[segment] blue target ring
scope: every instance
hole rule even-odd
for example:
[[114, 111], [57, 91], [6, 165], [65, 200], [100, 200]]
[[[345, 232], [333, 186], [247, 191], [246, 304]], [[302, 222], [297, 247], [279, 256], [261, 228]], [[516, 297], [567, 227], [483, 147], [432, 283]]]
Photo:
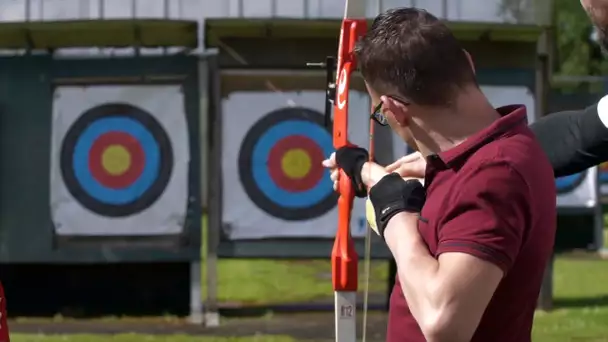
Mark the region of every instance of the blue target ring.
[[[139, 122], [120, 114], [116, 117], [103, 118], [94, 122], [83, 131], [75, 146], [72, 163], [76, 179], [88, 194], [101, 202], [116, 205], [121, 205], [135, 201], [153, 184], [160, 171], [160, 149], [153, 135]], [[114, 189], [106, 187], [94, 178], [88, 164], [89, 155], [94, 142], [103, 134], [117, 131], [125, 132], [137, 139], [145, 154], [146, 159], [143, 170], [139, 178], [126, 188]]]
[[608, 163], [607, 162], [600, 164], [600, 165], [598, 169], [599, 177], [599, 181], [602, 183], [608, 183]]
[[562, 194], [567, 193], [572, 191], [576, 188], [581, 185], [585, 178], [588, 171], [584, 171], [584, 172], [562, 177], [557, 178], [555, 181], [557, 194]]
[[[168, 136], [165, 130], [153, 115], [129, 104], [115, 103], [101, 105], [87, 110], [69, 128], [62, 143], [60, 155], [60, 167], [65, 186], [70, 193], [82, 206], [99, 215], [111, 217], [122, 217], [132, 215], [145, 210], [157, 201], [168, 185], [173, 167], [173, 150]], [[128, 169], [124, 169], [119, 173], [112, 173], [110, 169], [101, 170], [102, 160], [102, 150], [107, 151], [117, 146], [127, 153]]]
[[[287, 191], [279, 187], [273, 180], [270, 175], [264, 162], [256, 162], [253, 168], [253, 177], [263, 194], [277, 204], [290, 208], [303, 208], [311, 206], [321, 201], [332, 193], [332, 184], [329, 176], [329, 172], [325, 170], [326, 176], [313, 187], [308, 190], [296, 193]], [[332, 139], [324, 128], [312, 122], [303, 120], [293, 120], [280, 123], [272, 127], [262, 134], [258, 141], [253, 148], [253, 161], [264, 161], [268, 160], [271, 149], [281, 140], [292, 135], [305, 133], [307, 137], [318, 143], [325, 156], [329, 156], [333, 151]]]
[[[304, 107], [279, 109], [268, 114], [255, 123], [247, 133], [241, 145], [238, 160], [239, 176], [244, 189], [251, 201], [264, 211], [274, 217], [291, 221], [312, 219], [322, 215], [334, 208], [337, 202], [337, 195], [333, 190], [328, 171], [322, 168], [321, 161], [333, 152], [332, 136], [324, 126], [324, 116], [320, 113]], [[297, 163], [283, 165], [284, 160], [289, 160], [286, 156], [295, 151], [304, 156], [307, 162], [301, 165]], [[297, 178], [293, 178], [288, 172], [300, 173]]]
[[602, 183], [608, 183], [608, 171], [600, 170], [599, 171], [599, 181]]

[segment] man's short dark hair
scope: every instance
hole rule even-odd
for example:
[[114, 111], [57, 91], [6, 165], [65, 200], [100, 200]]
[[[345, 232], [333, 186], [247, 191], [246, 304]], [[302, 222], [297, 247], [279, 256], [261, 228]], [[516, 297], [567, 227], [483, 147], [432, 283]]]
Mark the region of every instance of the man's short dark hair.
[[355, 51], [362, 74], [369, 86], [381, 95], [403, 96], [408, 100], [421, 105], [449, 106], [457, 89], [476, 83], [475, 76], [464, 50], [447, 26], [437, 18], [424, 10], [404, 7], [389, 10], [377, 16], [366, 35], [359, 43]]

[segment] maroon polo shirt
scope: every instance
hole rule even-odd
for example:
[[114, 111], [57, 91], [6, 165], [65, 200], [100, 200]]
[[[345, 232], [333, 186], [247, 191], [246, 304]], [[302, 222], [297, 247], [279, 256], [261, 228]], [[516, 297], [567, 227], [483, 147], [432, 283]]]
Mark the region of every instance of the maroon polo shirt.
[[[552, 168], [547, 157], [527, 126], [525, 106], [508, 106], [497, 109], [503, 116], [485, 129], [470, 137], [458, 146], [428, 158], [425, 179], [427, 199], [421, 214], [418, 229], [431, 254], [436, 258], [442, 253], [455, 252], [466, 253], [493, 263], [504, 271], [504, 275], [479, 324], [472, 341], [495, 342], [521, 342], [530, 341], [534, 313], [544, 271], [552, 252], [556, 225], [556, 191]], [[391, 294], [387, 338], [387, 342], [421, 342], [425, 340], [417, 323], [409, 310], [398, 279]]]
[[0, 342], [9, 342], [9, 334], [7, 322], [6, 304], [6, 300], [4, 294], [3, 288], [1, 282], [0, 284]]

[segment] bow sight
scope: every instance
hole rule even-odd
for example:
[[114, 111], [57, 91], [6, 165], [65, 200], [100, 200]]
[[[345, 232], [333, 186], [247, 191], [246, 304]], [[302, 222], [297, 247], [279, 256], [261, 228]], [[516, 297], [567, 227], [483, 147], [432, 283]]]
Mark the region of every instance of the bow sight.
[[337, 66], [336, 62], [336, 58], [332, 56], [327, 56], [325, 62], [311, 63], [307, 63], [307, 67], [324, 68], [326, 72], [326, 95], [325, 100], [324, 121], [324, 125], [327, 129], [331, 131], [332, 127], [332, 107], [333, 107], [336, 95], [336, 90], [335, 73]]

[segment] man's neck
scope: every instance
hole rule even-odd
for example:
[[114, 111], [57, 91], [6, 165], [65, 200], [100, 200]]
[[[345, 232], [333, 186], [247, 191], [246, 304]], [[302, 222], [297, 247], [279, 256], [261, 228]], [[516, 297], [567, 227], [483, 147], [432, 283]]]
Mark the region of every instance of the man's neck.
[[476, 89], [466, 93], [459, 97], [454, 106], [441, 110], [436, 111], [425, 116], [425, 120], [418, 125], [411, 126], [412, 133], [421, 152], [425, 157], [429, 155], [434, 154], [451, 149], [458, 145], [473, 135], [487, 127], [500, 117], [500, 115], [489, 102], [480, 90]]

